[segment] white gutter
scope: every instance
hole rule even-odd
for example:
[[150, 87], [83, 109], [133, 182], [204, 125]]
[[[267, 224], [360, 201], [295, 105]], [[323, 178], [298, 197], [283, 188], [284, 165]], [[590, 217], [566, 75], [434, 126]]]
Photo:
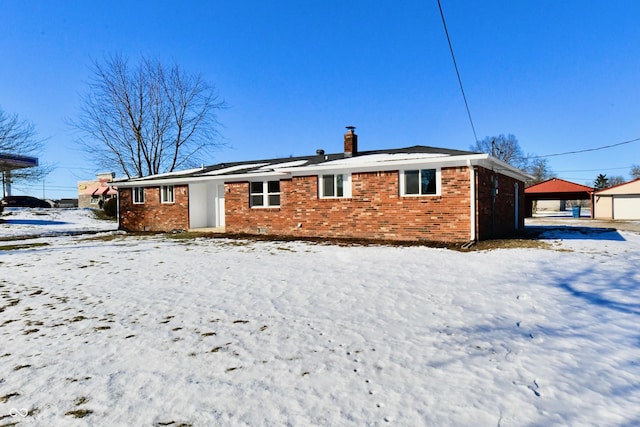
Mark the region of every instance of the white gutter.
[[302, 167], [280, 168], [281, 171], [290, 173], [294, 176], [306, 175], [320, 173], [331, 170], [341, 170], [355, 172], [371, 172], [395, 170], [405, 169], [409, 166], [422, 165], [428, 165], [434, 167], [446, 167], [465, 166], [468, 159], [480, 161], [488, 158], [488, 154], [474, 154], [476, 155], [454, 156], [442, 156], [392, 160], [384, 161], [362, 162], [345, 162], [335, 163], [331, 161], [316, 165]]
[[155, 187], [165, 185], [184, 185], [201, 182], [238, 182], [251, 180], [256, 178], [269, 177], [282, 177], [286, 178], [290, 177], [290, 174], [278, 172], [262, 172], [258, 173], [248, 173], [233, 175], [203, 175], [191, 177], [156, 179], [140, 179], [135, 181], [119, 182], [115, 183], [116, 186], [120, 188], [139, 187]]
[[516, 168], [506, 163], [492, 157], [487, 154], [471, 154], [473, 155], [453, 156], [441, 156], [429, 158], [404, 159], [383, 161], [356, 163], [340, 163], [328, 162], [317, 165], [302, 167], [281, 168], [280, 171], [289, 173], [293, 176], [301, 176], [313, 174], [320, 174], [329, 171], [367, 172], [390, 171], [405, 169], [421, 165], [432, 167], [453, 167], [468, 166], [470, 163], [475, 166], [481, 166], [489, 169], [493, 168], [500, 173], [515, 179], [526, 181], [533, 177]]
[[476, 241], [476, 195], [475, 174], [475, 170], [470, 159], [467, 162], [469, 170], [470, 176], [470, 241]]

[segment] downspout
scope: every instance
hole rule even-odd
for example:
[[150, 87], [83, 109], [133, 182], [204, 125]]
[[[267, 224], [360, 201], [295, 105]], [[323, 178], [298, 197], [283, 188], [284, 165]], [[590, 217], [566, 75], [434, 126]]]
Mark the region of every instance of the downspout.
[[116, 217], [117, 215], [117, 229], [120, 230], [120, 222], [121, 224], [120, 217], [120, 194], [119, 189], [116, 194], [117, 202], [116, 204], [117, 208]]
[[470, 177], [470, 241], [473, 242], [476, 240], [476, 183], [475, 168], [471, 165], [471, 160], [467, 160], [467, 164], [469, 169]]
[[519, 230], [519, 184], [517, 181], [514, 185], [515, 195], [515, 230]]

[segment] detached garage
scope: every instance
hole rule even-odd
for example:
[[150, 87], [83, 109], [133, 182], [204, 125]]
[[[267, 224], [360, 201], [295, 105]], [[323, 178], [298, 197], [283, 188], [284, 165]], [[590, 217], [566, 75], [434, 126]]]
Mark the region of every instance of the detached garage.
[[594, 194], [595, 218], [600, 219], [631, 220], [640, 220], [640, 178], [632, 181], [599, 191]]

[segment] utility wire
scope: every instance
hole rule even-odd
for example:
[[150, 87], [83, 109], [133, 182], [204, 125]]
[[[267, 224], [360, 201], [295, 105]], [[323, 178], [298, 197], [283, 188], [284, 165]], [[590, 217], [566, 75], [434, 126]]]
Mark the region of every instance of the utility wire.
[[475, 138], [474, 143], [478, 143], [478, 139], [473, 121], [471, 115], [466, 96], [464, 91], [462, 82], [461, 78], [455, 57], [452, 45], [448, 31], [443, 11], [441, 5], [440, 0], [438, 0], [438, 5], [444, 28], [449, 47], [459, 84], [461, 90], [468, 116], [472, 129]]
[[613, 167], [609, 168], [605, 167], [597, 169], [593, 169], [571, 170], [554, 170], [555, 173], [562, 173], [583, 172], [599, 172], [603, 171], [620, 170], [629, 170], [633, 167], [632, 166], [629, 166], [625, 167]]
[[588, 152], [597, 151], [610, 148], [635, 142], [640, 141], [640, 137], [635, 139], [631, 140], [599, 147], [595, 148], [565, 152], [546, 155], [536, 156], [532, 156], [528, 158], [544, 158], [560, 156]]

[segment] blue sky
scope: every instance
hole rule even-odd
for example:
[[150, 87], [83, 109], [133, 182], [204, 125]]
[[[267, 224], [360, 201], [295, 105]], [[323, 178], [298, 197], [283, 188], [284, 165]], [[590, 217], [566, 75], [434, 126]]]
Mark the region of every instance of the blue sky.
[[[39, 136], [47, 139], [40, 161], [57, 167], [44, 183], [14, 186], [13, 193], [52, 198], [76, 196], [77, 181], [93, 179], [98, 171], [76, 146], [74, 133], [65, 122], [76, 117], [90, 72], [91, 61], [118, 52], [135, 59], [143, 54], [197, 73], [213, 84], [230, 107], [219, 114], [225, 146], [209, 163], [311, 154], [320, 147], [329, 152], [341, 152], [344, 126], [356, 125], [360, 150], [426, 145], [467, 150], [475, 141], [455, 73], [436, 0], [408, 1], [281, 0], [261, 1], [146, 1], [4, 0], [0, 2], [0, 108], [35, 123]], [[515, 134], [525, 152], [546, 155], [600, 147], [640, 138], [640, 3], [636, 0], [593, 1], [553, 0], [483, 1], [441, 0], [478, 139], [499, 134]], [[560, 177], [580, 183], [591, 183], [599, 173], [628, 177], [631, 164], [640, 164], [640, 140], [609, 149], [549, 158], [550, 167]]]

